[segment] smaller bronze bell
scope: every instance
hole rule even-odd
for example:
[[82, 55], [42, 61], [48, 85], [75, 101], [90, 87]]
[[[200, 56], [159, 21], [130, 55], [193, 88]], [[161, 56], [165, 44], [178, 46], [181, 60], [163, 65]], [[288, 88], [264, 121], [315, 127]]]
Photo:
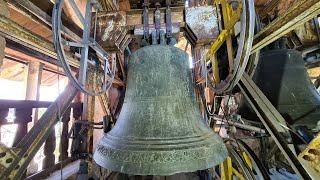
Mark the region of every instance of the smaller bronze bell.
[[193, 84], [191, 80], [191, 74], [189, 67], [188, 55], [183, 51], [172, 46], [151, 45], [140, 49], [133, 54], [129, 62], [127, 88], [124, 103], [119, 117], [114, 128], [102, 138], [94, 154], [94, 160], [101, 166], [107, 169], [133, 175], [170, 175], [182, 172], [190, 172], [210, 168], [222, 162], [227, 156], [227, 150], [221, 138], [216, 134], [206, 125], [201, 116], [195, 100]]

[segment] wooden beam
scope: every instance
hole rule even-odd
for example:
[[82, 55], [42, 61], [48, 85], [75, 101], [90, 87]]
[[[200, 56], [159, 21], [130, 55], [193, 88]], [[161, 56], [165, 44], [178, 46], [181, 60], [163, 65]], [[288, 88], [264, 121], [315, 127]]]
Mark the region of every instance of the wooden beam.
[[[61, 169], [58, 169], [50, 174], [50, 176], [46, 177], [45, 179], [49, 180], [64, 179], [69, 179], [69, 177], [71, 177], [76, 174], [80, 171], [81, 171], [80, 168], [81, 161], [84, 161], [82, 160], [77, 160], [67, 165]], [[80, 176], [78, 173], [77, 177]], [[40, 178], [44, 178], [45, 177], [38, 177]], [[29, 178], [32, 179], [34, 178]], [[60, 166], [59, 168], [61, 168]], [[79, 179], [81, 179], [80, 177]]]
[[38, 52], [32, 49], [26, 47], [18, 43], [14, 42], [10, 40], [7, 40], [7, 46], [5, 49], [5, 55], [9, 60], [13, 60], [21, 63], [25, 63], [25, 64], [33, 61], [42, 62], [40, 63], [44, 64], [46, 70], [56, 73], [60, 74], [60, 75], [64, 74], [64, 73], [60, 67], [59, 69], [56, 67], [60, 66], [60, 62], [55, 59]]
[[105, 115], [109, 116], [113, 116], [112, 115], [110, 108], [110, 105], [108, 95], [107, 93], [104, 94], [98, 97], [99, 99], [100, 104]]
[[[9, 7], [23, 14], [31, 19], [37, 23], [41, 24], [45, 24], [48, 29], [51, 30], [52, 28], [52, 17], [45, 12], [30, 1], [28, 0], [8, 0]], [[81, 29], [77, 28], [74, 23], [67, 19], [68, 18], [63, 18], [62, 21], [64, 25], [62, 25], [62, 32], [69, 38], [76, 41], [80, 41], [79, 33], [80, 34], [81, 33]]]
[[111, 12], [109, 11], [118, 11], [119, 9], [119, 5], [118, 1], [114, 0], [98, 0], [98, 1], [101, 5], [103, 9], [103, 10]]
[[270, 2], [263, 6], [265, 7], [261, 8], [262, 9], [264, 10], [259, 11], [260, 15], [259, 13], [261, 19], [263, 19], [267, 17], [269, 12], [270, 14], [277, 6], [278, 8], [278, 6], [280, 2], [280, 0], [271, 0]]
[[0, 73], [0, 77], [6, 79], [12, 79], [17, 80], [14, 78], [24, 72], [25, 65], [23, 65], [18, 63], [14, 65], [3, 69]]
[[[4, 37], [0, 37], [0, 69], [1, 67], [2, 66], [4, 57], [5, 57], [4, 50], [6, 46], [6, 42]], [[9, 12], [7, 4], [3, 1], [0, 1], [0, 14], [6, 17], [9, 17]]]
[[[126, 26], [130, 29], [132, 29], [137, 25], [141, 25], [143, 24], [142, 19], [143, 10], [141, 9], [133, 9], [135, 10], [116, 12], [125, 15], [126, 22]], [[182, 25], [184, 25], [184, 7], [172, 7], [171, 9], [172, 23], [179, 23]], [[154, 24], [154, 11], [157, 9], [153, 8], [150, 8], [149, 11], [149, 23], [150, 25]], [[102, 24], [106, 24], [105, 19], [102, 17], [109, 16], [110, 16], [110, 12], [103, 12], [99, 13], [99, 19], [103, 20], [101, 22]], [[159, 23], [165, 23], [165, 12], [166, 8], [160, 8], [161, 16], [161, 22]]]
[[[52, 43], [36, 34], [28, 30], [6, 17], [0, 15], [0, 35], [4, 36], [9, 42], [16, 43], [15, 48], [17, 44], [18, 46], [19, 44], [19, 49], [25, 48], [28, 49], [32, 50], [32, 55], [30, 53], [29, 55], [29, 56], [34, 57], [33, 55], [44, 57], [42, 58], [38, 58], [47, 61], [52, 64], [58, 65], [57, 56], [54, 46]], [[66, 52], [67, 60], [70, 65], [71, 66], [75, 68], [79, 68], [79, 61], [73, 57], [72, 53]], [[120, 80], [115, 78], [114, 83], [119, 85], [124, 87], [124, 83]], [[29, 51], [25, 51], [23, 52], [28, 54]]]
[[128, 11], [132, 8], [131, 7], [129, 0], [119, 0], [119, 10], [122, 11]]
[[[53, 102], [46, 101], [42, 101], [26, 100], [1, 100], [0, 98], [0, 109], [16, 108], [17, 109], [35, 108], [46, 108], [50, 106]], [[73, 103], [69, 106], [72, 108], [77, 108], [82, 106], [82, 103]]]
[[26, 89], [26, 100], [39, 100], [39, 95], [41, 80], [42, 72], [43, 68], [43, 64], [40, 64], [42, 63], [35, 61], [33, 61], [28, 64], [28, 71]]
[[[54, 59], [57, 59], [57, 55], [54, 46], [51, 42], [28, 30], [23, 27], [15, 22], [4, 16], [0, 15], [0, 35], [4, 36], [5, 38], [22, 45], [33, 50], [42, 54], [50, 57]], [[77, 59], [73, 58], [71, 53], [66, 53], [67, 58], [69, 64], [74, 67], [78, 68], [79, 66], [79, 62]]]
[[251, 53], [257, 52], [259, 50], [280, 38], [310, 20], [320, 14], [320, 4], [319, 0], [299, 0], [294, 3], [286, 12], [277, 18], [260, 31], [257, 35], [254, 36], [254, 39]]
[[[144, 23], [142, 22], [143, 18], [142, 19], [143, 10], [141, 9], [135, 9], [137, 10], [133, 10], [126, 12], [126, 26], [133, 27], [137, 25], [141, 25]], [[184, 7], [172, 7], [171, 9], [172, 23], [177, 23], [184, 24]], [[149, 15], [149, 24], [154, 24], [154, 11], [157, 9], [151, 8], [150, 7], [148, 17]], [[166, 8], [160, 8], [161, 23], [165, 23], [165, 12]]]
[[[79, 158], [77, 157], [69, 157], [69, 158], [59, 162], [53, 166], [49, 168], [36, 173], [32, 175], [27, 177], [26, 180], [43, 179], [51, 175], [52, 176], [57, 173], [53, 173], [51, 172], [56, 172], [61, 170], [61, 167], [65, 167], [68, 166], [74, 162]], [[65, 176], [62, 177], [66, 178]]]

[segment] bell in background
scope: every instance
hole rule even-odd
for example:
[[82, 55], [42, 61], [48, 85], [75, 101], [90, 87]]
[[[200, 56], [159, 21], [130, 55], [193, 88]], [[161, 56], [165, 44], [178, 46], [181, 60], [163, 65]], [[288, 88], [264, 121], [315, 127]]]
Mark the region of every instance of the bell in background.
[[227, 156], [227, 150], [221, 138], [216, 134], [206, 125], [201, 116], [195, 100], [193, 84], [191, 80], [191, 73], [189, 67], [188, 55], [184, 51], [172, 46], [151, 45], [138, 50], [133, 54], [129, 62], [127, 88], [124, 103], [118, 119], [113, 129], [102, 138], [99, 143], [94, 154], [94, 160], [101, 166], [107, 169], [133, 175], [170, 175], [181, 172], [190, 172], [210, 168], [222, 162]]
[[315, 128], [320, 118], [320, 98], [319, 94], [309, 78], [301, 55], [298, 51], [286, 49], [278, 49], [274, 50], [268, 50], [262, 53], [253, 79], [262, 91], [283, 116], [288, 123], [295, 127], [300, 126], [305, 126], [311, 129]]

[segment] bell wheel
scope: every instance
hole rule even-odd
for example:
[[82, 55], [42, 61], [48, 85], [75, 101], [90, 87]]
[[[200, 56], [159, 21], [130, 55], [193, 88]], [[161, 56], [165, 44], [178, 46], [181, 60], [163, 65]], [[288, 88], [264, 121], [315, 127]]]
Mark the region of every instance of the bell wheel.
[[[97, 43], [96, 38], [97, 23], [96, 20], [101, 7], [97, 1], [91, 0], [87, 0], [86, 3], [84, 12], [81, 11], [74, 0], [57, 0], [53, 12], [53, 31], [54, 43], [58, 59], [66, 75], [74, 86], [79, 90], [88, 95], [97, 96], [106, 92], [111, 86], [115, 76], [116, 63], [115, 58], [113, 58]], [[62, 33], [62, 25], [61, 15], [67, 2], [81, 24], [82, 33], [77, 41], [71, 40], [65, 37]], [[76, 74], [72, 70], [73, 67], [80, 69]], [[76, 60], [78, 62], [73, 62], [72, 67], [70, 60], [71, 58]]]
[[255, 15], [254, 2], [250, 0], [234, 1], [221, 0], [214, 3], [221, 13], [219, 18], [221, 22], [220, 34], [213, 43], [204, 57], [206, 64], [206, 78], [210, 87], [211, 87], [216, 94], [220, 94], [231, 91], [236, 85], [245, 71], [250, 56], [253, 39], [255, 23]]

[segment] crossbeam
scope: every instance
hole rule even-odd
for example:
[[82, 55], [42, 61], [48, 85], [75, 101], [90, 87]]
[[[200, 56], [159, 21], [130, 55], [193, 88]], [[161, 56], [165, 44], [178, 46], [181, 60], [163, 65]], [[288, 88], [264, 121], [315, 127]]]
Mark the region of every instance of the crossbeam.
[[[28, 0], [8, 0], [9, 7], [16, 10], [21, 13], [29, 17], [34, 21], [40, 24], [45, 24], [51, 31], [52, 27], [52, 17], [38, 7], [30, 1]], [[64, 18], [63, 20], [63, 24], [67, 25], [66, 26], [62, 26], [62, 31], [64, 35], [75, 41], [80, 41], [80, 37], [77, 35], [80, 33], [80, 29], [75, 26], [75, 23], [71, 22], [68, 19]], [[72, 30], [68, 28], [68, 27], [72, 27]], [[76, 31], [77, 33], [74, 32]]]
[[281, 15], [269, 24], [256, 35], [255, 34], [251, 53], [252, 54], [256, 52], [290, 32], [320, 14], [320, 0], [298, 0], [283, 14]]
[[[7, 39], [9, 39], [15, 42], [23, 45], [33, 50], [41, 53], [55, 59], [57, 58], [57, 55], [55, 51], [54, 46], [51, 42], [27, 29], [8, 18], [0, 15], [0, 34]], [[74, 58], [73, 58], [71, 53], [67, 53], [68, 60], [70, 64], [74, 67], [79, 67], [79, 61]]]

